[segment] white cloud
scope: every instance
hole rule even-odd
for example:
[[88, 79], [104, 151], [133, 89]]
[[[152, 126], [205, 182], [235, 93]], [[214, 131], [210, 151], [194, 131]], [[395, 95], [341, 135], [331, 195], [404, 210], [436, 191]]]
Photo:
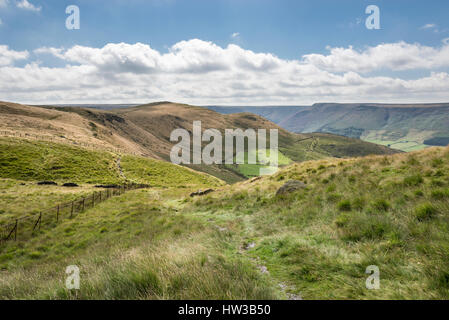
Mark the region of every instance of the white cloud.
[[30, 56], [29, 55], [28, 51], [18, 51], [10, 50], [8, 46], [4, 45], [0, 45], [0, 66], [7, 66], [12, 64], [16, 60], [22, 60], [26, 59]]
[[28, 10], [37, 12], [41, 11], [42, 8], [40, 7], [41, 6], [37, 7], [31, 3], [27, 0], [18, 0], [20, 1], [16, 1], [16, 5], [18, 8]]
[[0, 9], [2, 7], [6, 7], [7, 6], [9, 1], [7, 0], [0, 0]]
[[439, 48], [430, 47], [417, 44], [409, 44], [401, 41], [397, 43], [381, 44], [374, 47], [369, 47], [364, 50], [356, 50], [352, 47], [346, 48], [330, 48], [330, 55], [314, 54], [304, 55], [304, 62], [310, 64], [314, 65], [318, 68], [334, 72], [340, 72], [353, 71], [362, 73], [385, 69], [396, 71], [419, 69], [432, 69], [449, 66], [449, 46], [446, 44]]
[[231, 34], [231, 38], [236, 38], [240, 36], [240, 33], [238, 32], [233, 33]]
[[[34, 50], [34, 54], [50, 54], [66, 62], [66, 67], [48, 67], [32, 62], [23, 67], [13, 67], [14, 60], [28, 58], [28, 52], [18, 52], [10, 50], [5, 46], [0, 46], [0, 67], [0, 95], [3, 100], [33, 103], [93, 102], [104, 103], [143, 102], [159, 100], [167, 100], [198, 104], [308, 104], [321, 101], [352, 102], [368, 101], [387, 102], [432, 102], [449, 100], [449, 74], [439, 69], [449, 67], [449, 48], [446, 44], [441, 47], [428, 47], [417, 44], [398, 43], [384, 44], [359, 50], [352, 48], [329, 48], [329, 55], [311, 54], [296, 60], [286, 60], [269, 53], [257, 53], [232, 44], [225, 47], [197, 39], [175, 43], [167, 52], [161, 52], [152, 48], [147, 44], [110, 43], [101, 48], [77, 46], [68, 49], [58, 48], [41, 48]], [[393, 70], [410, 70], [429, 69], [428, 76], [410, 80], [389, 76], [367, 76], [364, 72], [386, 70], [388, 75]]]
[[422, 30], [428, 29], [432, 29], [437, 27], [436, 24], [432, 24], [434, 23], [430, 24], [426, 24], [424, 25], [419, 29], [424, 29]]

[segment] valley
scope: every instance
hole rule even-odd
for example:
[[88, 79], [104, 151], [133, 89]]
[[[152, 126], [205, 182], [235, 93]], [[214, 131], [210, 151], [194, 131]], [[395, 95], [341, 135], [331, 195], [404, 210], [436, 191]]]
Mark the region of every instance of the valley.
[[282, 127], [292, 132], [306, 133], [313, 132], [323, 132], [351, 137], [387, 146], [404, 151], [410, 151], [419, 150], [431, 146], [444, 146], [448, 144], [449, 134], [449, 104], [367, 104], [317, 103], [311, 106], [239, 107], [227, 107], [211, 106], [210, 109], [225, 114], [229, 114], [245, 112], [251, 112], [267, 118]]
[[[1, 117], [4, 124], [0, 141], [0, 227], [8, 231], [15, 219], [42, 214], [42, 224], [37, 229], [20, 221], [16, 240], [9, 239], [0, 243], [0, 299], [445, 299], [449, 297], [447, 254], [444, 248], [448, 241], [449, 183], [449, 148], [440, 147], [405, 153], [356, 139], [325, 133], [293, 134], [260, 117], [246, 113], [226, 116], [197, 107], [175, 104], [154, 104], [112, 111], [78, 108], [36, 107], [3, 103]], [[204, 127], [233, 128], [277, 128], [279, 132], [280, 170], [258, 178], [254, 172], [258, 167], [226, 165], [174, 165], [168, 161], [170, 146], [170, 127], [191, 130], [192, 119], [199, 117]], [[107, 185], [144, 184], [148, 187], [118, 194], [72, 215], [66, 212], [58, 221], [49, 209], [56, 204], [87, 197]], [[81, 290], [70, 290], [65, 287], [65, 268], [75, 264], [81, 271]], [[381, 290], [367, 290], [365, 269], [372, 264], [381, 269]], [[77, 187], [64, 187], [63, 183], [75, 183]], [[42, 180], [55, 183], [39, 185]], [[202, 196], [198, 190], [209, 190]]]

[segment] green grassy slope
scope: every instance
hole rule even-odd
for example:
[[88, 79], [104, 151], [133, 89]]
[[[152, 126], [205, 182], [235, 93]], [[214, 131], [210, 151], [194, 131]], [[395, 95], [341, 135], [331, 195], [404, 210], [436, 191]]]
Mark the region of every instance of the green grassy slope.
[[98, 152], [63, 144], [24, 140], [26, 139], [6, 138], [0, 138], [0, 177], [5, 178], [11, 178], [21, 180], [50, 180], [81, 183], [121, 183], [123, 179], [120, 176], [115, 164], [116, 158], [113, 154], [106, 152]]
[[[124, 183], [126, 179], [132, 182], [150, 184], [156, 186], [170, 186], [181, 185], [185, 187], [207, 185], [221, 185], [222, 183], [219, 179], [162, 161], [141, 157], [127, 155], [123, 156], [103, 151], [93, 151], [64, 144], [35, 141], [13, 138], [0, 138], [0, 178], [6, 178], [29, 181], [48, 180], [60, 182], [71, 182], [92, 184], [97, 183]], [[117, 162], [118, 158], [124, 175], [121, 175]]]
[[[148, 184], [154, 187], [178, 187], [193, 190], [200, 188], [217, 187], [225, 183], [214, 177], [162, 161], [146, 158], [126, 155], [122, 156], [103, 151], [93, 151], [69, 145], [13, 138], [0, 138], [0, 225], [9, 223], [16, 218], [35, 214], [43, 210], [54, 207], [56, 204], [69, 202], [91, 194], [99, 189], [94, 188], [94, 184], [110, 184], [139, 183]], [[44, 180], [56, 181], [59, 186], [38, 186], [36, 182]], [[65, 188], [60, 185], [67, 182], [76, 182], [80, 187], [72, 188]], [[120, 157], [120, 168], [118, 163]]]
[[[294, 164], [281, 169], [278, 173], [255, 181], [220, 187], [205, 197], [189, 198], [189, 190], [180, 185], [172, 185], [146, 190], [135, 190], [113, 198], [71, 219], [65, 220], [50, 229], [42, 229], [27, 241], [9, 242], [0, 246], [0, 267], [2, 271], [0, 298], [162, 299], [169, 298], [208, 299], [286, 299], [300, 296], [306, 299], [363, 299], [367, 298], [382, 299], [449, 299], [449, 254], [449, 148], [435, 148], [413, 153], [350, 159], [325, 159]], [[81, 290], [76, 292], [65, 289], [64, 284], [66, 265], [79, 265], [82, 274]], [[307, 188], [285, 196], [275, 196], [276, 190], [290, 178], [307, 182]], [[380, 290], [369, 290], [365, 288], [366, 269], [371, 264], [380, 268]], [[136, 177], [152, 172], [139, 169], [140, 164], [129, 161]], [[127, 161], [125, 157], [122, 164], [126, 167]]]
[[[244, 244], [254, 243], [247, 253], [267, 267], [272, 277], [285, 284], [296, 294], [308, 299], [326, 298], [436, 299], [449, 299], [448, 263], [449, 231], [449, 149], [435, 149], [390, 157], [371, 157], [355, 160], [322, 160], [293, 165], [272, 176], [219, 195], [212, 195], [196, 202], [197, 214], [214, 216], [224, 224], [234, 221]], [[289, 179], [297, 179], [307, 182], [308, 188], [286, 196], [275, 196], [276, 189]], [[378, 265], [381, 275], [381, 290], [369, 290], [365, 288], [365, 269], [370, 265]]]
[[212, 176], [187, 169], [184, 167], [171, 164], [172, 163], [147, 158], [131, 156], [124, 156], [121, 160], [121, 165], [123, 169], [123, 172], [127, 178], [136, 183], [145, 183], [157, 187], [180, 187], [184, 188], [193, 187], [199, 187], [206, 186], [211, 187], [223, 185], [222, 181]]

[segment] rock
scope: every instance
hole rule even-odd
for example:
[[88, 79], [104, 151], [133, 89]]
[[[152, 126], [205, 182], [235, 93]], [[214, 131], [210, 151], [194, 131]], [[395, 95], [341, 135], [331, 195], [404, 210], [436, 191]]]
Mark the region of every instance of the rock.
[[305, 189], [307, 187], [306, 184], [300, 181], [296, 180], [288, 180], [284, 185], [280, 187], [276, 193], [276, 195], [281, 195], [291, 193], [301, 189]]
[[196, 191], [198, 192], [194, 192], [190, 194], [190, 197], [198, 196], [202, 196], [205, 195], [214, 191], [213, 189], [207, 189], [203, 191], [201, 190]]
[[248, 182], [252, 183], [257, 181], [261, 179], [262, 177], [263, 176], [260, 176], [253, 178]]
[[121, 186], [113, 184], [109, 184], [107, 185], [95, 185], [95, 188], [118, 188]]
[[244, 246], [244, 250], [248, 250], [254, 248], [256, 244], [254, 242], [250, 242], [252, 243], [247, 244]]
[[266, 266], [262, 265], [257, 267], [259, 268], [259, 269], [261, 273], [265, 274], [269, 274], [269, 272]]
[[36, 185], [57, 185], [57, 183], [52, 181], [41, 181], [36, 183], [38, 184]]
[[61, 186], [66, 187], [77, 187], [79, 186], [75, 183], [65, 183]]

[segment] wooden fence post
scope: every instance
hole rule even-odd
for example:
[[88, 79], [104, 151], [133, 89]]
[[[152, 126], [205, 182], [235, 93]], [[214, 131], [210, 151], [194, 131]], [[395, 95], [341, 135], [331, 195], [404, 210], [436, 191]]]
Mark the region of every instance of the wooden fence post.
[[82, 210], [84, 213], [85, 207], [85, 198], [83, 198], [82, 201]]
[[15, 240], [16, 242], [17, 238], [17, 234], [18, 224], [18, 219], [16, 219], [15, 229], [14, 227], [15, 231], [14, 241]]
[[34, 231], [39, 224], [39, 229], [40, 231], [41, 222], [42, 214], [40, 211], [39, 217], [35, 224], [33, 228], [33, 233]]
[[58, 203], [57, 208], [56, 222], [58, 222], [59, 218], [60, 205]]
[[74, 201], [72, 201], [71, 207], [71, 211], [70, 218], [72, 218], [74, 209]]

